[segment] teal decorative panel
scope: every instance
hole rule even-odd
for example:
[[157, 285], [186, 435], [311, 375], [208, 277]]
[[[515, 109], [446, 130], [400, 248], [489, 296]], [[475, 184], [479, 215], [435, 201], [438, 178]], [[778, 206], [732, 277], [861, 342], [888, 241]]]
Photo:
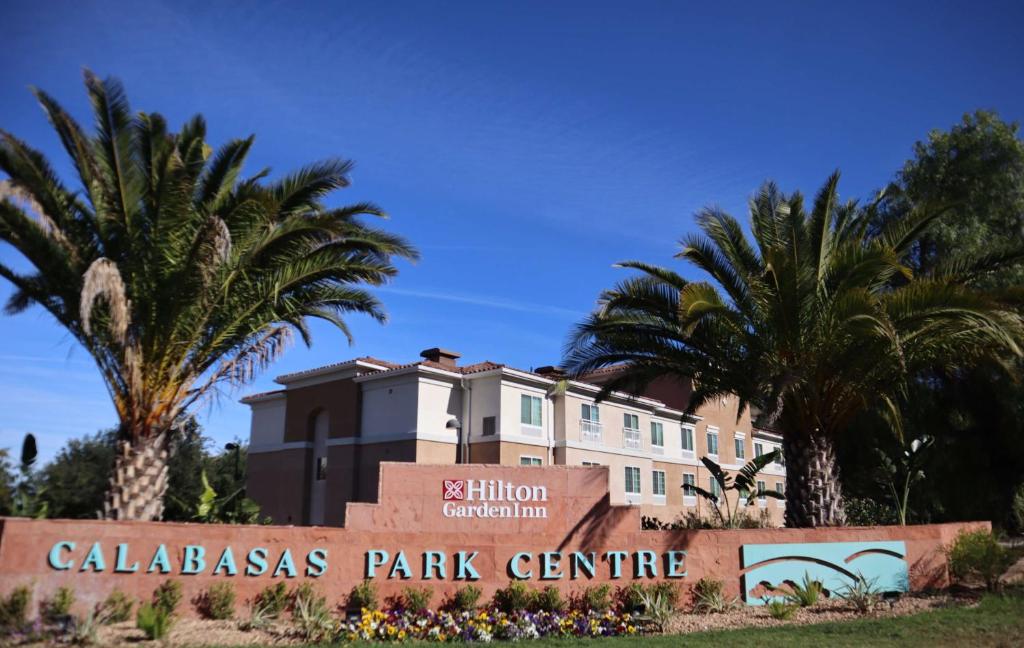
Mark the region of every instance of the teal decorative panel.
[[836, 592], [855, 582], [860, 574], [882, 592], [904, 592], [909, 590], [909, 582], [905, 543], [901, 541], [878, 541], [874, 542], [838, 542], [742, 545], [741, 558], [744, 601], [750, 605], [762, 605], [766, 587], [761, 586], [777, 587], [787, 582], [801, 583], [806, 573], [814, 580], [820, 581], [827, 592]]

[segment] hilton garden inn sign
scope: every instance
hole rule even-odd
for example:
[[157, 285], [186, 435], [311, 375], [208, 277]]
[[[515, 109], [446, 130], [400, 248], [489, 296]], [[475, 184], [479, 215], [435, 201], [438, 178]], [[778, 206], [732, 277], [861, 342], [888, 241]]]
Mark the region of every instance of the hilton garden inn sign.
[[799, 579], [809, 570], [832, 590], [859, 573], [878, 578], [883, 589], [938, 587], [947, 582], [942, 550], [966, 524], [807, 530], [641, 531], [639, 508], [609, 505], [607, 469], [562, 466], [536, 467], [386, 463], [381, 466], [380, 490], [377, 503], [349, 503], [344, 527], [257, 526], [0, 518], [0, 591], [28, 584], [39, 601], [61, 586], [73, 586], [80, 606], [90, 606], [116, 588], [145, 599], [168, 577], [181, 582], [189, 601], [217, 582], [232, 581], [241, 601], [251, 598], [273, 582], [313, 582], [332, 601], [342, 602], [355, 584], [370, 578], [385, 598], [411, 584], [430, 585], [439, 591], [434, 600], [470, 581], [489, 594], [512, 580], [525, 580], [537, 586], [553, 584], [568, 593], [592, 584], [669, 581], [685, 586], [705, 576], [723, 580], [731, 593], [758, 604], [766, 586]]

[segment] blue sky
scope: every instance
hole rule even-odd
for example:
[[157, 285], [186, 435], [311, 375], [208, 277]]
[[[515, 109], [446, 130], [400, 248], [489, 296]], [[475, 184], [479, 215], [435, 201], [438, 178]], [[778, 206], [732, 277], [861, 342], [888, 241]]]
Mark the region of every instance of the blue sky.
[[[379, 292], [391, 315], [387, 326], [352, 317], [355, 346], [325, 326], [316, 325], [313, 349], [297, 346], [243, 393], [274, 388], [272, 376], [360, 355], [412, 361], [421, 349], [439, 345], [462, 352], [467, 362], [489, 359], [527, 368], [557, 361], [570, 326], [591, 308], [599, 291], [625, 275], [611, 264], [633, 258], [667, 264], [699, 207], [714, 203], [741, 215], [747, 197], [765, 178], [810, 193], [836, 168], [842, 169], [844, 195], [863, 198], [885, 183], [930, 129], [948, 127], [968, 110], [993, 107], [1009, 120], [1024, 117], [1024, 93], [1019, 78], [1024, 46], [1018, 34], [1024, 7], [1018, 3], [726, 2], [353, 2], [305, 3], [127, 2], [5, 2], [5, 59], [0, 71], [0, 126], [43, 150], [70, 177], [67, 160], [26, 87], [36, 85], [54, 95], [85, 122], [89, 119], [80, 68], [123, 79], [135, 109], [161, 112], [177, 125], [197, 111], [207, 116], [212, 143], [256, 133], [251, 170], [266, 165], [280, 173], [316, 159], [339, 156], [356, 160], [353, 186], [335, 197], [339, 203], [373, 199], [393, 215], [386, 226], [408, 237], [423, 253], [419, 264], [404, 264], [395, 283]], [[0, 446], [15, 446], [26, 431], [37, 433], [44, 458], [54, 455], [65, 441], [114, 424], [113, 409], [89, 357], [38, 308], [16, 317], [0, 315]], [[199, 417], [217, 444], [248, 435], [248, 411], [228, 393]], [[11, 248], [0, 245], [0, 262], [25, 267]], [[11, 293], [0, 283], [0, 301]]]

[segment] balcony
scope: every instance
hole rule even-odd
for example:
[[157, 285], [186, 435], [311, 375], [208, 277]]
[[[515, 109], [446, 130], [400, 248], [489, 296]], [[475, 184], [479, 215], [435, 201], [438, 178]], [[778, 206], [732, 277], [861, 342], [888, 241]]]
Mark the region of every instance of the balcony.
[[582, 419], [580, 421], [581, 439], [582, 441], [594, 443], [601, 443], [603, 438], [602, 429], [602, 425], [598, 422]]
[[625, 448], [638, 449], [642, 448], [642, 443], [640, 429], [623, 428], [623, 445]]

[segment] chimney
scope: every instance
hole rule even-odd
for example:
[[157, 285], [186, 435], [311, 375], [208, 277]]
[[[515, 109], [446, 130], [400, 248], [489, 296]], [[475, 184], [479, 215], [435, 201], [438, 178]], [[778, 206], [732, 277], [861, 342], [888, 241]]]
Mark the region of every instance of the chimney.
[[461, 354], [455, 352], [436, 347], [424, 350], [420, 353], [421, 357], [429, 361], [437, 363], [447, 369], [456, 369], [457, 361]]
[[540, 367], [534, 370], [534, 373], [549, 378], [557, 380], [566, 377], [566, 372], [562, 367], [549, 365]]

